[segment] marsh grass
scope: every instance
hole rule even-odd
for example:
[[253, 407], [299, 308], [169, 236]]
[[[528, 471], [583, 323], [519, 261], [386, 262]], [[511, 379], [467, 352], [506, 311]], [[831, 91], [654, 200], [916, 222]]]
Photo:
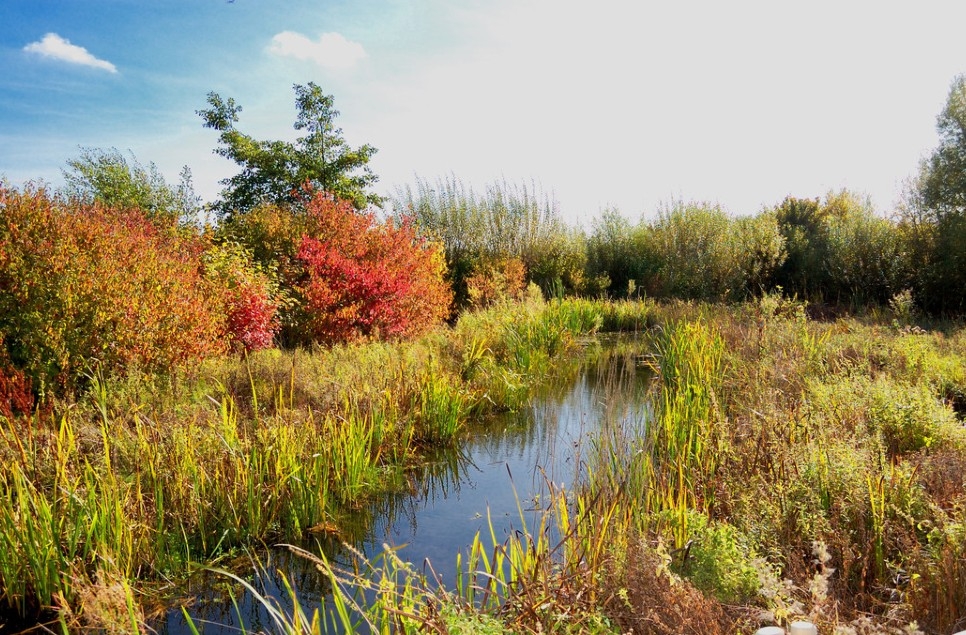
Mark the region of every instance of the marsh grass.
[[[826, 633], [947, 633], [964, 626], [963, 588], [966, 433], [948, 398], [948, 385], [962, 383], [966, 340], [956, 325], [922, 335], [858, 319], [818, 322], [808, 319], [802, 305], [773, 298], [743, 307], [674, 304], [649, 307], [647, 319], [656, 325], [644, 349], [621, 349], [627, 368], [645, 362], [656, 369], [651, 408], [644, 417], [612, 417], [617, 395], [628, 388], [619, 372], [601, 396], [601, 430], [583, 457], [586, 478], [573, 492], [553, 491], [538, 519], [521, 517], [520, 528], [499, 541], [491, 523], [458, 558], [455, 584], [444, 588], [434, 570], [401, 562], [391, 550], [375, 561], [341, 572], [321, 564], [338, 588], [343, 608], [330, 615], [330, 621], [380, 632], [443, 632], [470, 624], [497, 632], [750, 632], [762, 625], [810, 618]], [[522, 368], [534, 362], [512, 354], [518, 339], [553, 341], [513, 320], [480, 314], [464, 323], [457, 371], [475, 386], [494, 386], [494, 369]]]
[[[580, 593], [593, 586], [577, 578], [593, 576], [611, 552], [588, 538], [587, 527], [600, 528], [600, 523], [580, 522], [570, 516], [567, 493], [559, 490], [552, 492], [548, 506], [533, 519], [519, 507], [519, 526], [502, 541], [497, 539], [497, 529], [488, 515], [486, 528], [456, 560], [453, 586], [443, 586], [441, 577], [429, 562], [420, 569], [400, 559], [393, 548], [385, 545], [381, 554], [369, 559], [345, 545], [356, 556], [351, 568], [337, 567], [322, 554], [316, 555], [294, 547], [289, 547], [314, 563], [329, 579], [335, 592], [326, 625], [342, 632], [367, 632], [380, 633], [467, 632], [467, 628], [479, 628], [486, 632], [611, 632], [607, 619], [598, 611], [599, 596]], [[560, 541], [550, 542], [553, 533], [564, 536]]]
[[[247, 545], [320, 531], [337, 533], [341, 517], [375, 493], [401, 487], [403, 467], [460, 437], [470, 416], [524, 407], [534, 387], [566, 368], [582, 337], [608, 324], [650, 325], [643, 345], [621, 349], [626, 369], [648, 362], [657, 372], [647, 416], [609, 419], [630, 374], [614, 373], [611, 393], [601, 394], [601, 431], [581, 460], [586, 479], [571, 492], [553, 491], [539, 519], [528, 518], [502, 542], [491, 527], [460, 557], [456, 588], [441, 589], [436, 573], [401, 562], [393, 552], [352, 572], [324, 569], [341, 590], [335, 612], [289, 616], [278, 628], [307, 633], [338, 622], [377, 630], [443, 632], [470, 624], [526, 632], [610, 632], [614, 629], [671, 633], [677, 623], [702, 634], [755, 629], [763, 614], [780, 623], [807, 616], [826, 630], [898, 633], [915, 621], [930, 634], [963, 628], [966, 435], [954, 396], [966, 382], [966, 332], [959, 324], [927, 324], [929, 331], [885, 325], [870, 317], [812, 321], [800, 303], [776, 297], [741, 306], [633, 303], [530, 299], [462, 316], [452, 328], [411, 342], [359, 344], [316, 351], [266, 351], [237, 360], [216, 360], [175, 378], [92, 379], [89, 397], [57, 412], [4, 420], [0, 432], [0, 575], [3, 601], [20, 616], [56, 608], [69, 629], [97, 623], [135, 625], [152, 580], [178, 579], [191, 561], [213, 561]], [[88, 599], [99, 589], [118, 600], [99, 604]]]
[[656, 324], [654, 320], [654, 302], [646, 299], [638, 299], [636, 300], [618, 300], [601, 304], [601, 323], [600, 330], [604, 332], [645, 332]]
[[191, 562], [210, 562], [243, 547], [320, 530], [338, 532], [339, 519], [377, 493], [404, 487], [402, 470], [433, 447], [453, 444], [470, 418], [489, 410], [518, 408], [572, 351], [578, 338], [596, 329], [600, 320], [594, 304], [567, 301], [548, 303], [533, 297], [526, 304], [503, 306], [469, 318], [450, 332], [438, 332], [410, 342], [357, 344], [310, 351], [265, 351], [240, 358], [210, 360], [198, 368], [166, 379], [133, 373], [119, 381], [92, 372], [88, 396], [51, 413], [0, 421], [0, 602], [21, 617], [55, 609], [73, 626], [89, 623], [103, 609], [105, 623], [117, 621], [107, 605], [83, 600], [96, 588], [134, 598], [164, 580], [184, 578]]
[[6, 603], [23, 614], [61, 605], [74, 595], [75, 579], [83, 577], [86, 567], [93, 567], [99, 575], [118, 576], [125, 580], [134, 574], [137, 553], [143, 544], [135, 528], [125, 522], [128, 510], [136, 506], [140, 491], [137, 485], [120, 478], [111, 462], [111, 438], [102, 427], [103, 450], [100, 460], [76, 462], [76, 439], [69, 418], [61, 419], [56, 436], [34, 431], [21, 438], [22, 430], [9, 423], [3, 429], [3, 438], [20, 449], [19, 459], [7, 464], [0, 478], [3, 498], [0, 508], [0, 578]]
[[[657, 324], [652, 361], [660, 376], [652, 421], [601, 430], [590, 458], [588, 488], [575, 493], [575, 504], [584, 511], [580, 522], [607, 519], [592, 540], [619, 547], [593, 576], [580, 577], [585, 595], [593, 593], [614, 624], [666, 633], [689, 623], [698, 632], [733, 632], [735, 623], [753, 631], [761, 614], [783, 623], [803, 617], [840, 632], [951, 632], [966, 622], [962, 601], [963, 478], [950, 476], [964, 460], [964, 428], [949, 397], [948, 386], [960, 382], [965, 360], [961, 327], [947, 325], [928, 333], [878, 325], [872, 318], [814, 322], [797, 303], [782, 300], [777, 307], [694, 307], [678, 303], [654, 307], [649, 318]], [[641, 561], [673, 581], [642, 584]], [[654, 604], [686, 601], [693, 610], [676, 616]], [[577, 540], [576, 534], [564, 532], [567, 542]], [[821, 557], [815, 556], [814, 544], [822, 544]]]

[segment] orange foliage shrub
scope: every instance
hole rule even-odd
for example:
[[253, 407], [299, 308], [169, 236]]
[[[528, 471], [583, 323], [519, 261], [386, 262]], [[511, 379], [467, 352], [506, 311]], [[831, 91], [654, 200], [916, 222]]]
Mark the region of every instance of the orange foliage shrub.
[[411, 221], [378, 223], [373, 213], [355, 211], [350, 203], [339, 201], [328, 195], [318, 194], [310, 201], [306, 208], [308, 232], [301, 239], [297, 257], [304, 267], [304, 276], [295, 289], [301, 297], [304, 327], [314, 340], [329, 343], [367, 337], [389, 337], [414, 335], [436, 325], [448, 316], [453, 294], [445, 280], [445, 259], [440, 245], [418, 237]]
[[243, 246], [251, 255], [254, 262], [264, 270], [270, 270], [277, 274], [278, 280], [290, 284], [298, 281], [304, 273], [302, 265], [297, 261], [297, 253], [302, 237], [309, 233], [309, 217], [299, 209], [270, 204], [262, 204], [243, 214], [234, 215], [219, 227], [220, 236], [226, 240]]
[[225, 318], [219, 313], [219, 291], [202, 276], [200, 256], [204, 244], [198, 239], [185, 237], [170, 228], [159, 229], [136, 210], [121, 211], [63, 202], [41, 188], [27, 188], [23, 191], [0, 188], [0, 330], [10, 362], [30, 378], [39, 392], [74, 388], [79, 379], [96, 365], [111, 374], [135, 365], [150, 372], [224, 350]]
[[470, 306], [474, 308], [482, 308], [501, 301], [521, 299], [526, 283], [526, 267], [520, 259], [511, 257], [489, 261], [475, 267], [473, 275], [467, 278], [466, 282]]

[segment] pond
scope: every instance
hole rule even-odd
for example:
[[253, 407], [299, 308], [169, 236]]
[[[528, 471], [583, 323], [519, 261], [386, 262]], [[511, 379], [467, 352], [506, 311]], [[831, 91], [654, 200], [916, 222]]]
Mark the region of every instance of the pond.
[[[438, 452], [408, 474], [407, 490], [382, 497], [354, 513], [337, 536], [321, 536], [299, 545], [316, 554], [320, 549], [335, 562], [348, 564], [350, 557], [340, 543], [344, 541], [370, 558], [383, 552], [384, 544], [394, 548], [399, 557], [422, 569], [428, 561], [445, 584], [455, 578], [456, 554], [466, 551], [478, 532], [488, 536], [491, 522], [499, 541], [542, 513], [551, 487], [573, 487], [584, 475], [588, 455], [593, 449], [593, 438], [609, 426], [641, 426], [650, 413], [647, 391], [652, 374], [638, 362], [635, 345], [593, 342], [589, 361], [564, 379], [534, 395], [529, 406], [518, 412], [498, 415], [471, 426], [460, 448]], [[224, 577], [207, 575], [194, 580], [185, 592], [195, 598], [187, 610], [201, 633], [216, 634], [275, 630], [263, 604], [237, 584], [226, 594]], [[299, 601], [309, 614], [329, 596], [328, 581], [310, 561], [280, 547], [263, 552], [253, 583], [262, 595], [277, 598], [286, 611], [292, 607], [276, 571], [283, 571], [296, 590]], [[191, 632], [180, 608], [172, 610], [151, 626], [163, 635], [187, 635]]]

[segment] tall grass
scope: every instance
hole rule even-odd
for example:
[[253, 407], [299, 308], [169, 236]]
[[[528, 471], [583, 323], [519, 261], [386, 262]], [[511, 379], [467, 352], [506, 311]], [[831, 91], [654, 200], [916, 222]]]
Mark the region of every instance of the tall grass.
[[581, 335], [594, 331], [599, 322], [594, 306], [577, 301], [547, 303], [534, 299], [525, 305], [496, 307], [449, 332], [431, 334], [413, 342], [360, 344], [317, 351], [264, 351], [233, 360], [214, 360], [191, 373], [166, 380], [132, 375], [121, 381], [92, 374], [88, 397], [57, 414], [2, 420], [0, 443], [0, 599], [17, 614], [26, 615], [49, 608], [74, 616], [84, 593], [110, 579], [129, 586], [186, 574], [190, 561], [210, 561], [238, 548], [318, 530], [336, 531], [343, 515], [376, 493], [401, 487], [403, 468], [429, 447], [453, 444], [469, 418], [489, 409], [515, 408], [526, 402], [531, 388], [550, 375]]
[[[945, 387], [962, 373], [962, 335], [911, 335], [855, 321], [824, 326], [797, 315], [768, 314], [755, 325], [744, 309], [657, 306], [653, 318], [663, 323], [654, 337], [654, 363], [660, 378], [653, 419], [643, 426], [604, 431], [592, 452], [589, 485], [577, 501], [619, 501], [612, 516], [617, 535], [596, 538], [625, 546], [628, 558], [611, 560], [610, 569], [601, 570], [599, 594], [621, 593], [637, 602], [633, 607], [602, 601], [622, 629], [647, 627], [655, 632], [678, 632], [699, 615], [695, 632], [733, 632], [737, 620], [751, 630], [759, 625], [715, 602], [763, 606], [778, 623], [804, 617], [819, 623], [822, 631], [838, 627], [856, 632], [918, 632], [913, 620], [937, 633], [962, 628], [966, 614], [951, 607], [962, 597], [956, 553], [962, 555], [962, 509], [949, 501], [963, 497], [960, 477], [948, 478], [963, 462], [963, 425], [948, 427], [950, 411]], [[686, 579], [666, 586], [643, 583], [637, 557], [655, 561]], [[687, 616], [660, 608], [683, 600], [689, 608]]]
[[[454, 583], [445, 587], [431, 563], [421, 571], [402, 559], [388, 546], [372, 560], [358, 553], [351, 568], [337, 567], [326, 558], [298, 550], [300, 554], [314, 562], [329, 578], [334, 590], [333, 607], [325, 624], [343, 632], [358, 632], [363, 628], [375, 633], [472, 632], [610, 632], [606, 619], [598, 613], [600, 597], [586, 591], [593, 588], [592, 579], [612, 557], [615, 545], [599, 542], [600, 532], [618, 536], [611, 530], [614, 514], [591, 518], [588, 507], [571, 511], [568, 492], [553, 490], [546, 508], [529, 522], [521, 507], [519, 528], [500, 541], [491, 517], [483, 533], [478, 533], [464, 553], [456, 555]], [[552, 542], [552, 535], [564, 537]]]
[[[765, 311], [761, 303], [748, 307], [639, 304], [626, 309], [657, 329], [636, 348], [624, 350], [631, 365], [647, 361], [657, 372], [650, 415], [603, 425], [584, 466], [586, 482], [573, 492], [553, 492], [541, 518], [526, 520], [504, 540], [486, 531], [460, 557], [456, 587], [440, 590], [435, 572], [416, 570], [390, 553], [367, 569], [365, 580], [335, 571], [342, 608], [289, 619], [286, 627], [306, 632], [346, 620], [358, 627], [413, 632], [469, 624], [499, 632], [495, 619], [514, 631], [634, 631], [719, 633], [754, 630], [762, 610], [781, 623], [805, 616], [830, 631], [837, 626], [891, 633], [915, 620], [930, 633], [962, 629], [963, 484], [966, 438], [951, 386], [966, 385], [966, 341], [960, 324], [922, 333], [869, 321], [812, 322], [801, 312]], [[58, 607], [66, 624], [94, 625], [96, 589], [115, 589], [114, 615], [136, 623], [138, 614], [122, 608], [147, 587], [133, 580], [177, 577], [191, 560], [210, 561], [241, 546], [314, 532], [336, 533], [347, 508], [398, 483], [397, 476], [414, 455], [458, 439], [467, 416], [526, 404], [533, 385], [563, 370], [567, 356], [614, 311], [598, 301], [530, 301], [464, 316], [452, 329], [411, 343], [362, 345], [296, 353], [264, 352], [244, 360], [222, 361], [165, 383], [93, 379], [91, 397], [58, 414], [3, 421], [0, 433], [0, 576], [3, 600], [21, 615]], [[614, 404], [620, 381], [598, 398], [602, 404]]]
[[688, 538], [686, 509], [710, 509], [714, 493], [713, 477], [724, 448], [725, 437], [719, 427], [721, 415], [717, 408], [716, 394], [722, 384], [722, 358], [724, 342], [712, 327], [698, 321], [671, 323], [658, 335], [657, 350], [662, 388], [658, 415], [651, 433], [653, 458], [659, 468], [653, 472], [658, 481], [655, 485], [663, 506], [675, 512], [675, 548], [683, 548]]
[[660, 388], [654, 399], [655, 407], [653, 418], [636, 428], [607, 429], [597, 441], [591, 463], [593, 477], [589, 486], [595, 496], [620, 499], [622, 511], [644, 534], [661, 527], [676, 549], [683, 549], [692, 536], [689, 527], [692, 512], [710, 510], [714, 502], [716, 471], [726, 449], [726, 436], [721, 426], [721, 415], [716, 398], [723, 381], [723, 341], [714, 328], [702, 321], [675, 321], [666, 324], [654, 335], [654, 363]]
[[[391, 553], [354, 571], [325, 568], [340, 589], [330, 621], [386, 632], [445, 631], [469, 623], [493, 632], [750, 632], [762, 625], [806, 618], [819, 624], [821, 632], [889, 633], [950, 632], [962, 626], [963, 487], [965, 433], [946, 402], [950, 382], [962, 382], [964, 339], [956, 327], [945, 334], [914, 335], [852, 320], [831, 325], [811, 322], [802, 315], [678, 304], [650, 308], [649, 319], [661, 324], [648, 341], [651, 355], [628, 349], [629, 360], [654, 364], [653, 409], [648, 416], [604, 424], [587, 457], [586, 481], [573, 492], [553, 491], [540, 518], [521, 518], [520, 528], [499, 541], [491, 523], [458, 558], [454, 586], [442, 588], [433, 569], [418, 570]], [[479, 336], [519, 327], [520, 318], [499, 329], [476, 330], [460, 361], [467, 376], [477, 379], [491, 370], [492, 357], [512, 349], [503, 338]], [[601, 403], [613, 403], [618, 392], [599, 395]], [[507, 355], [505, 370], [518, 362]]]

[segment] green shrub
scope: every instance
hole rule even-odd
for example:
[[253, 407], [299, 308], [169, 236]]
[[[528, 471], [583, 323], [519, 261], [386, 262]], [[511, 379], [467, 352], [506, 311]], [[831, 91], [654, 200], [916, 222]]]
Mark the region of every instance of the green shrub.
[[922, 284], [923, 289], [921, 295], [926, 305], [933, 310], [962, 312], [966, 306], [966, 258], [966, 215], [961, 212], [945, 214], [934, 222], [934, 240]]
[[606, 210], [593, 223], [591, 236], [587, 240], [587, 265], [586, 274], [588, 281], [595, 281], [601, 291], [606, 290], [611, 297], [620, 297], [633, 294], [639, 289], [654, 292], [646, 286], [655, 276], [657, 263], [647, 246], [647, 226], [643, 224], [634, 225], [617, 210]]
[[687, 559], [682, 567], [682, 572], [698, 589], [711, 594], [724, 603], [735, 604], [747, 602], [755, 597], [760, 586], [758, 570], [755, 561], [757, 556], [748, 539], [734, 527], [725, 522], [710, 521], [704, 514], [691, 513], [689, 523], [693, 536]]
[[923, 382], [914, 384], [896, 380], [883, 375], [872, 377], [857, 374], [852, 376], [837, 377], [821, 382], [810, 382], [807, 392], [811, 412], [839, 434], [867, 436], [874, 440], [881, 439], [885, 451], [893, 457], [920, 450], [933, 448], [956, 440], [960, 435], [957, 431], [959, 427], [955, 414], [928, 383]]
[[820, 294], [827, 283], [827, 276], [822, 263], [824, 255], [824, 225], [826, 212], [818, 199], [801, 199], [792, 197], [787, 198], [773, 210], [785, 243], [786, 258], [776, 271], [773, 280], [774, 284], [783, 288], [787, 293], [806, 298], [810, 298]]
[[275, 270], [280, 279], [284, 280], [298, 275], [295, 263], [301, 236], [309, 232], [309, 220], [307, 216], [293, 208], [269, 204], [262, 204], [243, 214], [234, 215], [224, 221], [218, 228], [218, 239], [222, 242], [233, 242], [242, 246], [249, 252], [256, 263], [265, 271]]
[[799, 199], [788, 197], [773, 211], [786, 245], [787, 258], [774, 274], [773, 283], [782, 287], [788, 292], [808, 298], [837, 302], [884, 303], [893, 295], [910, 284], [912, 272], [912, 236], [896, 223], [876, 215], [870, 200], [847, 190], [829, 193], [822, 199]]
[[739, 292], [743, 285], [738, 267], [738, 247], [729, 230], [731, 221], [719, 206], [702, 203], [678, 203], [660, 211], [658, 220], [650, 227], [650, 239], [659, 267], [661, 295], [681, 298], [714, 300], [723, 299]]
[[958, 423], [952, 410], [939, 399], [927, 385], [907, 386], [878, 380], [870, 397], [868, 426], [871, 432], [881, 434], [887, 451], [891, 455], [899, 455], [940, 445], [951, 438], [952, 433]]
[[445, 626], [446, 632], [452, 635], [503, 635], [511, 632], [502, 621], [485, 613], [471, 610], [462, 610], [450, 603], [443, 603], [440, 608], [440, 618]]
[[738, 218], [734, 220], [731, 227], [737, 247], [737, 267], [742, 285], [735, 295], [742, 297], [753, 297], [758, 296], [773, 288], [773, 279], [776, 272], [786, 257], [785, 240], [780, 231], [776, 216], [772, 213], [765, 212], [756, 216]]
[[895, 294], [909, 284], [909, 267], [905, 246], [895, 224], [886, 219], [876, 216], [868, 202], [862, 203], [854, 196], [844, 192], [828, 199], [826, 206], [837, 205], [835, 213], [830, 213], [826, 222], [826, 244], [825, 265], [828, 277], [827, 297], [862, 303], [885, 303]]
[[535, 185], [511, 184], [504, 181], [490, 184], [481, 195], [453, 176], [432, 183], [419, 179], [414, 189], [410, 187], [398, 190], [392, 201], [398, 216], [413, 216], [421, 234], [443, 243], [447, 267], [458, 307], [467, 306], [469, 299], [466, 282], [469, 277], [479, 272], [481, 263], [493, 262], [505, 258], [517, 258], [526, 266], [529, 282], [536, 282], [546, 294], [559, 282], [567, 292], [581, 290], [586, 257], [582, 233], [567, 226], [561, 219], [555, 203]]

